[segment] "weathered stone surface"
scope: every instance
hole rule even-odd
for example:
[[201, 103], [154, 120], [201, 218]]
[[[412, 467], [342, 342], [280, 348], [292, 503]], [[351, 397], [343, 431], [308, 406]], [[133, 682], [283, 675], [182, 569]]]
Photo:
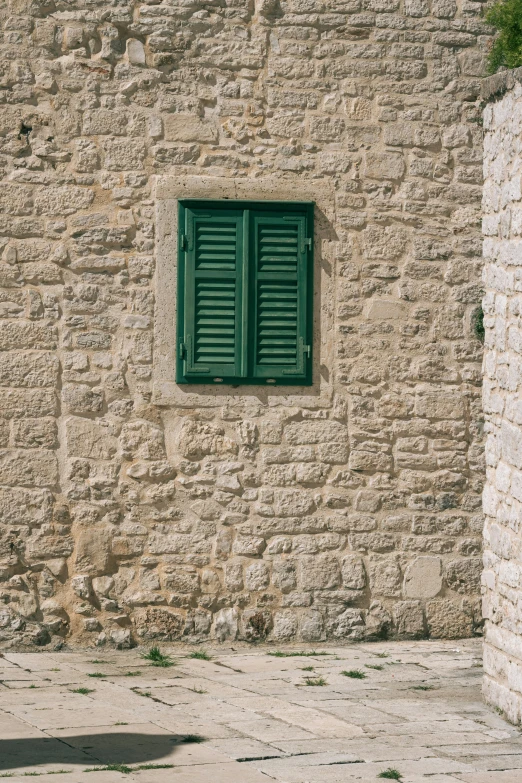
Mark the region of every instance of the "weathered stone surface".
[[28, 451], [17, 449], [8, 450], [2, 449], [0, 453], [0, 483], [10, 486], [37, 487], [52, 487], [58, 483], [58, 466], [55, 454], [51, 451], [39, 450], [32, 450]]
[[179, 639], [182, 633], [184, 622], [182, 614], [174, 611], [157, 607], [147, 607], [144, 609], [138, 610], [135, 614], [136, 631], [139, 637], [146, 639], [152, 639], [168, 641]]
[[111, 561], [111, 538], [108, 530], [103, 528], [94, 528], [87, 530], [83, 530], [79, 534], [75, 549], [74, 560], [76, 571], [85, 574], [92, 576], [97, 576], [106, 573]]
[[0, 354], [0, 382], [1, 386], [24, 387], [54, 387], [57, 383], [59, 368], [58, 357], [49, 352], [35, 352], [14, 351]]
[[[23, 448], [42, 448], [51, 449], [57, 447], [57, 428], [55, 418], [25, 418], [13, 422], [12, 428], [13, 438], [13, 446]], [[36, 411], [31, 409], [31, 413], [33, 416]]]
[[93, 200], [94, 194], [90, 189], [70, 186], [66, 187], [61, 187], [57, 188], [47, 187], [35, 191], [34, 203], [37, 214], [41, 214], [53, 216], [64, 216], [72, 214], [78, 211], [89, 207]]
[[422, 556], [411, 562], [405, 572], [404, 583], [404, 595], [409, 598], [433, 598], [438, 595], [442, 587], [442, 576], [441, 559], [437, 557]]
[[213, 122], [195, 117], [189, 114], [175, 114], [166, 116], [164, 120], [165, 135], [165, 139], [169, 141], [194, 142], [200, 142], [211, 143], [217, 141], [218, 137], [218, 131], [216, 126]]
[[397, 635], [402, 638], [422, 638], [425, 634], [424, 614], [420, 601], [402, 601], [395, 604], [393, 612]]
[[341, 577], [338, 559], [334, 556], [328, 555], [321, 555], [319, 556], [301, 556], [299, 561], [300, 575], [300, 585], [303, 590], [330, 589], [336, 587], [341, 583]]
[[348, 555], [342, 558], [341, 566], [343, 586], [353, 589], [362, 590], [366, 585], [366, 576], [363, 559], [356, 555]]
[[66, 437], [68, 452], [70, 456], [107, 460], [114, 456], [117, 450], [117, 440], [110, 433], [107, 427], [87, 419], [73, 418], [69, 418], [66, 422]]
[[53, 497], [48, 490], [29, 490], [13, 487], [0, 487], [0, 516], [3, 525], [20, 525], [37, 526], [50, 522], [52, 517]]
[[[522, 664], [520, 605], [522, 598], [522, 574], [520, 560], [522, 538], [520, 525], [522, 496], [522, 430], [521, 405], [522, 379], [520, 313], [520, 238], [522, 233], [520, 180], [522, 167], [515, 149], [519, 139], [522, 113], [522, 86], [520, 82], [520, 69], [498, 73], [484, 81], [483, 94], [492, 101], [484, 110], [485, 127], [483, 212], [484, 256], [483, 279], [486, 291], [483, 302], [485, 334], [483, 405], [486, 421], [486, 484], [483, 495], [483, 507], [485, 514], [483, 572], [479, 558], [452, 558], [445, 564], [444, 577], [450, 589], [471, 601], [476, 584], [482, 581], [485, 628], [484, 663], [484, 694], [486, 699], [513, 722], [519, 724], [522, 713], [522, 700], [519, 674]], [[464, 136], [461, 132], [447, 140], [454, 145]]]
[[401, 589], [402, 575], [400, 565], [396, 557], [386, 557], [371, 561], [369, 566], [370, 584], [373, 595], [389, 597], [401, 597]]
[[1, 403], [2, 415], [7, 418], [20, 418], [26, 416], [29, 412], [31, 416], [38, 417], [51, 416], [56, 415], [57, 409], [57, 399], [54, 390], [48, 389], [4, 389]]
[[[8, 322], [2, 325], [0, 333], [0, 350], [3, 351], [33, 349], [55, 349], [57, 346], [57, 333], [55, 327], [45, 326], [40, 324]], [[53, 367], [53, 359], [49, 365]]]
[[[436, 634], [476, 631], [482, 466], [479, 396], [481, 349], [473, 324], [482, 293], [479, 231], [481, 159], [478, 87], [489, 32], [480, 17], [480, 4], [389, 0], [308, 0], [194, 3], [90, 1], [88, 10], [11, 0], [1, 5], [0, 218], [0, 504], [0, 541], [14, 575], [28, 581], [47, 625], [43, 630], [30, 600], [21, 621], [35, 630], [3, 630], [7, 644], [24, 634], [40, 639], [71, 633], [82, 643], [126, 647], [145, 639], [343, 640]], [[313, 386], [198, 384], [175, 384], [177, 200], [181, 198], [314, 202], [314, 271]], [[487, 360], [488, 378], [503, 377], [485, 391], [486, 408], [500, 428], [488, 466], [497, 474], [487, 507], [497, 509], [502, 491], [522, 503], [517, 377], [494, 353]], [[517, 286], [518, 255], [503, 240], [522, 235], [517, 193], [495, 181], [484, 253], [491, 269], [485, 284], [501, 297]], [[502, 322], [494, 338], [511, 357], [522, 353], [517, 303], [492, 303]], [[516, 550], [512, 531], [519, 507], [501, 503], [502, 533], [488, 533], [495, 569]], [[512, 591], [519, 585], [512, 568], [501, 575]]]
[[284, 433], [288, 442], [295, 445], [302, 444], [329, 443], [342, 442], [346, 440], [347, 436], [347, 432], [345, 426], [335, 421], [304, 421], [290, 424], [285, 428]]
[[144, 168], [144, 161], [146, 154], [144, 142], [140, 140], [131, 140], [109, 139], [103, 143], [105, 166], [109, 171], [134, 170], [140, 170]]
[[427, 602], [426, 614], [429, 632], [432, 638], [458, 638], [471, 636], [473, 627], [473, 617], [471, 612], [467, 606], [463, 605], [461, 607], [450, 600], [436, 600]]
[[381, 180], [392, 179], [397, 180], [402, 178], [406, 169], [403, 155], [396, 152], [369, 152], [366, 156], [366, 174], [369, 178]]

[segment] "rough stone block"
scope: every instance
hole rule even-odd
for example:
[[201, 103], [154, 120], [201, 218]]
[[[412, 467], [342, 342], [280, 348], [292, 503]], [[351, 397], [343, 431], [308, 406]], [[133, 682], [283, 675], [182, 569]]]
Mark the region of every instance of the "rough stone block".
[[394, 152], [372, 152], [366, 153], [366, 176], [373, 179], [383, 180], [387, 179], [400, 180], [404, 174], [406, 170], [403, 154]]
[[404, 582], [404, 596], [410, 598], [433, 598], [438, 595], [442, 588], [442, 574], [441, 559], [437, 557], [422, 556], [417, 558], [406, 567]]
[[47, 490], [33, 490], [14, 487], [0, 487], [0, 517], [4, 525], [26, 525], [30, 527], [43, 525], [50, 522], [52, 517], [53, 503], [53, 495]]
[[52, 451], [38, 450], [32, 450], [2, 449], [0, 453], [0, 483], [10, 486], [39, 487], [52, 487], [58, 483], [58, 466], [56, 456]]
[[136, 170], [142, 170], [144, 167], [144, 160], [146, 156], [146, 149], [143, 141], [136, 139], [129, 140], [125, 139], [115, 139], [109, 138], [103, 142], [103, 147], [105, 154], [105, 166], [109, 171]]
[[83, 133], [86, 135], [107, 135], [116, 136], [125, 135], [128, 122], [128, 118], [124, 112], [104, 109], [95, 109], [87, 111], [83, 114]]
[[400, 597], [402, 585], [402, 574], [399, 562], [397, 557], [392, 556], [390, 557], [380, 558], [373, 560], [369, 563], [369, 571], [370, 585], [373, 595], [389, 597]]
[[50, 353], [16, 351], [16, 352], [0, 354], [0, 385], [15, 387], [51, 387], [57, 384], [59, 365], [58, 357]]
[[55, 418], [24, 418], [13, 422], [13, 443], [15, 447], [24, 448], [38, 448], [51, 449], [57, 446], [57, 428]]
[[302, 556], [299, 561], [299, 581], [301, 589], [305, 590], [326, 589], [331, 589], [341, 585], [341, 575], [338, 558], [332, 555], [320, 555], [318, 556]]
[[218, 131], [216, 125], [212, 121], [199, 118], [192, 115], [181, 114], [165, 115], [164, 122], [164, 128], [165, 138], [167, 141], [190, 142], [213, 143], [217, 141], [218, 137]]
[[347, 439], [347, 431], [345, 426], [338, 422], [332, 421], [303, 421], [289, 424], [284, 428], [284, 435], [289, 443], [294, 445], [324, 443], [331, 443], [342, 442]]
[[[55, 327], [31, 323], [23, 323], [9, 322], [2, 325], [0, 332], [0, 351], [39, 349], [48, 350], [57, 348], [57, 333]], [[56, 360], [52, 359], [50, 362], [51, 367], [55, 365]]]
[[110, 533], [107, 529], [94, 527], [96, 528], [80, 531], [75, 549], [74, 559], [76, 571], [91, 576], [97, 576], [105, 574], [109, 568], [111, 560], [111, 538]]
[[473, 625], [473, 618], [471, 613], [468, 608], [458, 602], [454, 602], [448, 599], [428, 601], [426, 608], [426, 614], [429, 633], [432, 638], [465, 638], [471, 636]]
[[57, 401], [55, 392], [51, 389], [43, 389], [3, 389], [1, 407], [2, 415], [7, 418], [21, 418], [27, 416], [34, 417], [55, 415], [57, 410]]
[[66, 216], [89, 207], [94, 199], [94, 194], [92, 190], [86, 188], [71, 186], [61, 187], [47, 187], [37, 190], [34, 198], [35, 208], [39, 214], [54, 216]]
[[417, 397], [415, 403], [415, 411], [416, 415], [434, 419], [463, 419], [465, 407], [463, 396], [459, 394], [446, 391], [443, 395], [436, 392], [430, 392]]
[[68, 454], [73, 457], [107, 460], [112, 458], [116, 454], [117, 448], [117, 440], [111, 433], [109, 428], [88, 419], [70, 418], [66, 420], [66, 441]]

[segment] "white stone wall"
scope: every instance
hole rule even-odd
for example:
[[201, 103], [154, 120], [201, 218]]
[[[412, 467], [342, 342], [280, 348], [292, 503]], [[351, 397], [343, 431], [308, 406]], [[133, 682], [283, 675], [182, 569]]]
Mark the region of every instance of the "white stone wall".
[[[483, 219], [484, 245], [484, 281], [486, 289], [484, 304], [486, 332], [483, 397], [487, 437], [486, 447], [487, 481], [484, 493], [484, 509], [486, 516], [483, 584], [486, 627], [484, 692], [487, 700], [501, 709], [512, 722], [522, 722], [522, 322], [522, 83], [509, 77], [510, 87], [498, 96], [493, 93], [483, 115], [485, 129]], [[507, 78], [500, 75], [490, 86], [505, 90]]]
[[[48, 643], [54, 635], [93, 644], [186, 638], [305, 640], [399, 637], [458, 637], [480, 632], [482, 445], [480, 394], [482, 346], [473, 329], [473, 315], [482, 297], [480, 219], [482, 141], [480, 83], [489, 32], [473, 0], [139, 0], [5, 0], [0, 3], [0, 551], [0, 642]], [[168, 217], [182, 186], [187, 197], [206, 186], [217, 191], [316, 198], [315, 386], [300, 390], [179, 388], [173, 379], [170, 288], [176, 263]]]

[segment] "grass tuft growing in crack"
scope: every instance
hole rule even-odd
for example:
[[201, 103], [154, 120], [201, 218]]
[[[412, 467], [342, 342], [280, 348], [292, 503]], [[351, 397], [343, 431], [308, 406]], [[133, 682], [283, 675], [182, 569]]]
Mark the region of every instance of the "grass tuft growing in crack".
[[152, 763], [148, 764], [143, 764], [133, 768], [135, 770], [142, 770], [163, 769], [167, 769], [174, 768], [174, 764], [157, 764]]
[[110, 771], [114, 771], [119, 772], [126, 774], [130, 774], [134, 769], [124, 764], [109, 764], [101, 767], [94, 767], [85, 769], [84, 772]]
[[0, 778], [10, 778], [15, 776], [20, 777], [30, 777], [45, 775], [54, 775], [65, 774], [71, 771], [62, 769], [60, 770], [50, 770], [39, 772], [35, 772], [15, 773], [13, 772], [0, 774]]
[[397, 769], [389, 768], [378, 774], [377, 778], [381, 778], [395, 780], [399, 781], [403, 778], [401, 774]]
[[344, 676], [354, 679], [366, 679], [367, 676], [363, 671], [354, 669], [352, 670], [344, 670], [340, 673]]
[[133, 772], [144, 770], [166, 769], [170, 769], [175, 766], [172, 764], [158, 764], [151, 763], [147, 764], [143, 764], [132, 767], [124, 764], [111, 764], [101, 767], [96, 767], [85, 769], [84, 772], [114, 771], [117, 771], [124, 774], [129, 774]]
[[200, 735], [194, 734], [189, 734], [182, 736], [181, 741], [186, 744], [199, 744], [205, 742], [206, 738]]
[[212, 656], [205, 650], [197, 650], [192, 652], [186, 657], [193, 659], [203, 660], [208, 661], [212, 660]]
[[320, 676], [321, 677], [306, 677], [305, 680], [305, 685], [308, 686], [325, 686], [328, 684], [324, 677]]
[[91, 678], [106, 678], [107, 676], [106, 674], [99, 672], [96, 672], [92, 673], [88, 673], [87, 676]]
[[93, 690], [95, 689], [91, 689], [84, 687], [80, 687], [78, 688], [70, 691], [73, 693], [84, 695], [87, 695], [95, 691]]
[[149, 661], [152, 666], [163, 667], [170, 667], [175, 665], [175, 663], [169, 655], [163, 654], [158, 646], [152, 646], [146, 653], [142, 653], [141, 657], [144, 659]]
[[330, 655], [330, 653], [323, 651], [293, 651], [289, 652], [277, 651], [267, 653], [269, 656], [282, 658], [291, 657], [305, 657], [312, 656], [310, 657], [323, 656]]

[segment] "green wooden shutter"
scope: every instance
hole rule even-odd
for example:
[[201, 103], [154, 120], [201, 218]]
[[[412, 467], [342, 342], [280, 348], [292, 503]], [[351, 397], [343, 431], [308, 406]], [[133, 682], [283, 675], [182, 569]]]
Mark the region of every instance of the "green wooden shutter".
[[182, 368], [183, 380], [191, 382], [212, 383], [219, 379], [225, 381], [240, 377], [245, 374], [243, 354], [243, 277], [244, 271], [243, 210], [209, 208], [185, 208], [184, 213], [184, 232], [180, 235], [181, 250], [184, 255], [183, 296], [184, 309], [179, 347], [183, 363]]
[[282, 202], [200, 201], [188, 199], [180, 202], [179, 218], [177, 379], [179, 383], [310, 385], [312, 381], [312, 346], [313, 208], [311, 203]]
[[256, 211], [252, 213], [250, 246], [252, 279], [249, 303], [254, 355], [252, 359], [253, 377], [263, 383], [273, 381], [279, 384], [310, 383], [311, 369], [311, 268], [312, 246], [311, 227], [306, 215], [290, 211], [285, 215], [283, 203], [278, 211]]

